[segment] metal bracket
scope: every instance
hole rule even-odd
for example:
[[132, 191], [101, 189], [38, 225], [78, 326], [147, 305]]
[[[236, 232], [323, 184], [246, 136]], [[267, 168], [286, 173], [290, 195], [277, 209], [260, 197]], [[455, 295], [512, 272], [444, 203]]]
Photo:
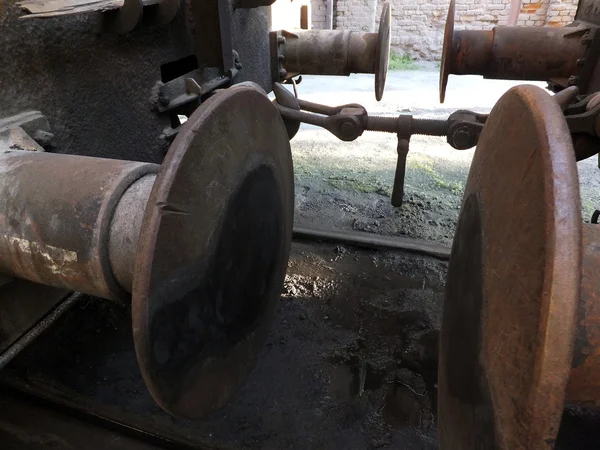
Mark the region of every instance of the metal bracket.
[[234, 68], [230, 70], [232, 76], [220, 75], [216, 73], [217, 69], [199, 69], [174, 79], [166, 83], [161, 82], [157, 82], [155, 86], [156, 96], [153, 102], [157, 112], [162, 113], [176, 110], [190, 103], [199, 101], [205, 96], [216, 89], [231, 84], [238, 73], [238, 69]]
[[182, 123], [178, 118], [179, 115], [188, 116], [209, 96], [217, 89], [231, 86], [241, 67], [237, 53], [234, 50], [233, 55], [234, 67], [227, 71], [227, 75], [221, 75], [218, 68], [208, 68], [198, 69], [176, 78], [166, 83], [158, 81], [152, 91], [151, 102], [155, 111], [160, 114], [169, 114], [169, 121], [162, 133], [161, 137], [169, 141], [176, 136]]

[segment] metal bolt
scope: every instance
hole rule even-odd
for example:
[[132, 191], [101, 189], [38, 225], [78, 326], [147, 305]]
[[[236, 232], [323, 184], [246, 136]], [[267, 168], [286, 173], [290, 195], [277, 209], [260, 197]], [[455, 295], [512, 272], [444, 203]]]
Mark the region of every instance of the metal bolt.
[[576, 65], [579, 67], [585, 66], [584, 65], [586, 61], [586, 59], [584, 58], [579, 58], [578, 60], [577, 58]]
[[471, 132], [468, 128], [464, 127], [459, 127], [453, 134], [452, 139], [454, 147], [458, 149], [467, 149], [473, 146], [473, 136]]
[[578, 83], [579, 79], [579, 77], [577, 76], [570, 76], [568, 80], [568, 83], [570, 86], [575, 85]]
[[279, 61], [283, 61], [285, 60], [285, 56], [281, 54], [280, 53], [277, 57]]
[[349, 137], [354, 136], [355, 132], [356, 134], [355, 126], [352, 122], [346, 121], [347, 122], [343, 122], [340, 126], [340, 130], [342, 134], [346, 137]]
[[284, 79], [287, 75], [288, 74], [286, 70], [284, 69], [282, 69], [279, 71], [279, 75], [281, 79]]
[[286, 38], [282, 36], [278, 36], [277, 39], [277, 43], [280, 44], [285, 44], [286, 42]]

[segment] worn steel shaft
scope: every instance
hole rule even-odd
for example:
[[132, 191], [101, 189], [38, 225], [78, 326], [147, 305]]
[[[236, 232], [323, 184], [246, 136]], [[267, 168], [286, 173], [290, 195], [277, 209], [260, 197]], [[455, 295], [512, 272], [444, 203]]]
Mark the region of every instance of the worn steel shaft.
[[544, 81], [556, 78], [567, 78], [577, 73], [577, 61], [584, 56], [586, 49], [582, 42], [581, 34], [573, 32], [574, 28], [526, 27], [497, 27], [492, 30], [472, 30], [454, 31], [453, 44], [445, 56], [449, 61], [451, 74], [462, 75], [473, 74], [492, 79], [537, 80]]
[[307, 31], [298, 31], [287, 37], [283, 49], [284, 61], [283, 65], [288, 73], [316, 74], [325, 75], [348, 75], [352, 73], [376, 73], [377, 57], [378, 33], [366, 33], [343, 30], [311, 30]]
[[530, 81], [548, 81], [564, 87], [571, 85], [579, 85], [579, 73], [584, 65], [590, 46], [589, 27], [581, 25], [556, 28], [550, 27], [527, 27], [501, 26], [488, 30], [454, 30], [455, 12], [455, 0], [451, 0], [444, 32], [443, 49], [440, 67], [440, 102], [444, 102], [449, 75], [481, 75], [485, 78], [494, 79], [506, 79]]
[[124, 298], [131, 292], [135, 254], [143, 216], [160, 165], [90, 157], [22, 151], [4, 150], [0, 154], [0, 270], [2, 274], [39, 283], [68, 289], [110, 299]]

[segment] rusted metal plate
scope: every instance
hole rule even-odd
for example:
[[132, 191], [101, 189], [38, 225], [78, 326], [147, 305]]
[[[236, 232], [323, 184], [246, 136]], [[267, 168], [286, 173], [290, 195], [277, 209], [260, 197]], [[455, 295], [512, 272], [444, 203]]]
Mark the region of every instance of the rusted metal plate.
[[190, 117], [172, 145], [151, 194], [139, 241], [133, 290], [133, 330], [137, 356], [145, 382], [156, 401], [167, 411], [177, 416], [198, 418], [223, 405], [245, 380], [264, 341], [283, 285], [291, 243], [294, 199], [292, 162], [287, 132], [278, 111], [256, 84], [233, 86], [212, 97]]
[[440, 448], [445, 449], [552, 449], [558, 431], [572, 359], [580, 280], [581, 252], [581, 217], [577, 171], [567, 124], [556, 101], [541, 89], [533, 86], [519, 86], [508, 91], [494, 107], [482, 133], [469, 175], [449, 267], [440, 341], [439, 402]]

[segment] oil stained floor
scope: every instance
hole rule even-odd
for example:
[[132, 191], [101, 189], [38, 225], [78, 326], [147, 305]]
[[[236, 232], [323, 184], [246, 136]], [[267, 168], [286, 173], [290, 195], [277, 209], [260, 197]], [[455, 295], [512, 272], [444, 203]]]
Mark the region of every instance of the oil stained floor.
[[[130, 314], [127, 307], [90, 298], [75, 307], [1, 374], [5, 383], [16, 383], [29, 391], [190, 445], [195, 448], [294, 449], [437, 449], [435, 419], [437, 342], [446, 263], [429, 258], [396, 252], [357, 251], [343, 246], [294, 243], [284, 290], [273, 329], [249, 380], [227, 407], [205, 420], [195, 422], [175, 420], [158, 409], [146, 391], [137, 366], [131, 340]], [[76, 420], [70, 428], [67, 416], [25, 403], [15, 406], [15, 398], [0, 391], [0, 448], [63, 449], [157, 448], [139, 445]], [[565, 417], [571, 436], [581, 442], [559, 448], [585, 448], [582, 443], [594, 442], [579, 432], [593, 422], [575, 410]], [[82, 436], [88, 437], [87, 444], [82, 447]], [[27, 445], [19, 446], [22, 438]]]

